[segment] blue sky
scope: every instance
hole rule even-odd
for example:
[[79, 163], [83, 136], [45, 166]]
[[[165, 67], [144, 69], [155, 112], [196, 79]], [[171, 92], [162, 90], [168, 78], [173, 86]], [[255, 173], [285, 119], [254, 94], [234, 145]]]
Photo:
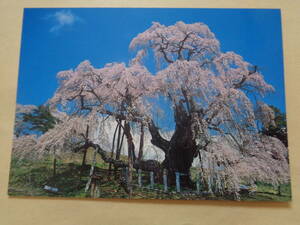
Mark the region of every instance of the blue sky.
[[21, 104], [33, 104], [37, 105], [45, 103], [53, 94], [57, 87], [56, 73], [60, 71], [75, 68], [82, 61], [87, 59], [96, 67], [101, 67], [110, 62], [128, 62], [134, 53], [128, 49], [131, 39], [151, 26], [153, 20], [165, 25], [171, 25], [178, 21], [182, 21], [186, 23], [202, 22], [208, 25], [220, 41], [222, 51], [233, 51], [243, 56], [245, 60], [259, 67], [267, 82], [275, 86], [276, 92], [266, 97], [265, 102], [276, 106], [285, 112], [285, 102], [283, 68], [282, 43], [280, 10], [256, 9], [144, 9], [126, 8], [120, 9], [102, 8], [42, 9], [24, 9], [21, 49], [19, 71], [19, 80], [17, 98], [17, 102]]

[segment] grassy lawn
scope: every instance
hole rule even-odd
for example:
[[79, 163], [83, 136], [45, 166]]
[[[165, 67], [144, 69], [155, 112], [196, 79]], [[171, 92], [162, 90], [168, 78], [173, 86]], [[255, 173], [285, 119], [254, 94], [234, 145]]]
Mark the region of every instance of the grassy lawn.
[[281, 192], [279, 196], [278, 189], [273, 189], [272, 185], [260, 183], [258, 183], [257, 186], [257, 192], [255, 195], [251, 196], [242, 196], [241, 200], [254, 201], [290, 201], [291, 199], [291, 185], [289, 184], [285, 184], [280, 186], [280, 190]]
[[[81, 181], [79, 181], [79, 165], [72, 163], [63, 164], [60, 162], [58, 162], [57, 175], [53, 177], [52, 162], [47, 160], [47, 161], [33, 163], [26, 161], [19, 162], [17, 163], [12, 161], [12, 165], [10, 173], [9, 187], [8, 191], [9, 195], [20, 196], [62, 196], [83, 197], [81, 189], [84, 188], [84, 183], [87, 179], [85, 175]], [[45, 191], [43, 188], [46, 185], [57, 188], [61, 191], [58, 194]]]
[[[88, 165], [84, 170], [81, 170], [81, 166], [82, 154], [74, 154], [71, 156], [67, 155], [61, 159], [57, 161], [57, 172], [55, 176], [53, 176], [53, 160], [50, 158], [46, 160], [34, 161], [25, 160], [21, 161], [12, 160], [10, 173], [9, 188], [8, 193], [12, 196], [27, 196], [72, 197], [83, 198], [90, 197], [90, 193], [84, 191], [89, 175], [89, 169]], [[291, 198], [291, 194], [290, 185], [281, 185], [281, 194], [278, 196], [278, 190], [275, 190], [271, 185], [260, 183], [257, 186], [257, 193], [251, 196], [247, 195], [242, 195], [240, 200], [257, 201], [289, 201]], [[137, 199], [217, 199], [210, 196], [202, 197], [204, 196], [175, 194], [175, 187], [168, 188], [173, 194], [164, 193], [161, 191], [151, 191], [147, 190], [147, 185], [144, 177], [143, 184], [144, 182], [143, 188], [136, 187], [135, 185], [132, 198]], [[103, 176], [100, 185], [100, 198], [128, 198], [128, 195], [120, 185], [118, 181], [111, 178], [110, 180], [107, 176]], [[103, 162], [101, 158], [97, 158], [97, 162], [96, 166], [100, 168], [107, 169], [108, 165]], [[45, 185], [46, 185], [60, 189], [57, 193], [52, 193], [43, 189]], [[91, 151], [87, 156], [87, 165], [91, 162], [92, 156]], [[159, 190], [163, 190], [163, 185], [159, 184], [155, 184], [155, 189]], [[218, 197], [218, 199], [224, 199], [224, 197]], [[182, 191], [188, 193], [187, 189]]]

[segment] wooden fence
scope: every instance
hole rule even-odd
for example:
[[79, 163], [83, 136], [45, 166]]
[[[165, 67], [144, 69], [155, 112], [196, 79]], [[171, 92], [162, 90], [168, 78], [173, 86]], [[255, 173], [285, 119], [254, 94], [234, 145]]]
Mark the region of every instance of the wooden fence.
[[[203, 192], [201, 182], [201, 177], [199, 172], [196, 178], [196, 189], [194, 190], [188, 189], [190, 190], [186, 190], [182, 187], [181, 178], [184, 176], [189, 176], [188, 174], [184, 174], [177, 172], [175, 172], [176, 181], [176, 185], [172, 187], [168, 184], [168, 175], [167, 170], [163, 170], [163, 175], [162, 179], [163, 183], [160, 185], [155, 185], [155, 175], [153, 171], [144, 171], [140, 169], [132, 171], [133, 177], [131, 184], [128, 179], [129, 175], [128, 167], [115, 171], [123, 184], [125, 184], [127, 188], [137, 188], [141, 191], [151, 191], [164, 194], [169, 194], [167, 195], [174, 194], [189, 195], [212, 194], [212, 186], [210, 180], [208, 183], [208, 191]], [[86, 192], [90, 189], [92, 197], [99, 197], [100, 189], [100, 184], [99, 180], [104, 176], [108, 176], [114, 173], [106, 169], [101, 169], [97, 168], [97, 169], [92, 168], [90, 174], [90, 178], [86, 186]]]
[[[144, 186], [151, 188], [149, 189], [154, 189], [155, 184], [154, 180], [154, 175], [155, 175], [153, 171], [143, 171], [140, 169], [138, 169], [137, 174], [137, 186], [140, 188], [141, 188]], [[176, 192], [178, 193], [182, 192], [181, 177], [184, 176], [189, 176], [188, 174], [178, 173], [180, 172], [175, 172], [176, 182]], [[166, 169], [164, 169], [163, 172], [163, 189], [161, 189], [165, 192], [168, 192], [170, 187], [168, 183], [168, 174]], [[198, 175], [196, 181], [196, 192], [200, 194], [200, 175]], [[148, 184], [142, 182], [143, 173], [149, 173], [149, 180]], [[128, 168], [125, 169], [125, 172], [123, 172], [125, 179], [129, 187], [130, 184], [128, 182]], [[133, 185], [136, 186], [136, 184], [134, 183], [130, 185]]]

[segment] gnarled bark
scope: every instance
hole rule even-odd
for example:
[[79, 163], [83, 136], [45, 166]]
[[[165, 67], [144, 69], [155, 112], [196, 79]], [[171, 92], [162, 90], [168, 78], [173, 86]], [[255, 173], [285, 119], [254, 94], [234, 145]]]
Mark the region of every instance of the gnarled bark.
[[168, 177], [170, 184], [175, 184], [175, 172], [179, 172], [181, 175], [181, 184], [184, 186], [189, 187], [193, 185], [193, 184], [190, 178], [190, 168], [194, 159], [196, 151], [196, 144], [193, 138], [192, 121], [190, 113], [187, 112], [182, 104], [176, 106], [174, 112], [175, 122], [176, 124], [174, 133], [170, 141], [168, 141], [162, 138], [157, 128], [153, 122], [149, 123], [149, 128], [152, 138], [151, 142], [165, 152], [165, 158], [162, 164], [162, 168], [168, 169]]

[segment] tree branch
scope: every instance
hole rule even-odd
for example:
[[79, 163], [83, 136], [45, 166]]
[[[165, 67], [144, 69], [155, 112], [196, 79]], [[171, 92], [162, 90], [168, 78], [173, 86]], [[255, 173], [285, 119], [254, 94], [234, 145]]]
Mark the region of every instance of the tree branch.
[[252, 71], [248, 71], [250, 72], [246, 75], [244, 75], [240, 82], [239, 82], [235, 84], [233, 84], [233, 87], [237, 89], [242, 87], [242, 86], [246, 81], [249, 76], [257, 72], [257, 66], [254, 66], [254, 70]]
[[161, 149], [166, 153], [168, 153], [170, 144], [170, 142], [164, 139], [160, 134], [158, 129], [155, 125], [153, 120], [151, 120], [148, 124], [148, 126], [152, 139], [151, 138], [151, 143]]
[[127, 167], [128, 165], [127, 163], [121, 160], [116, 160], [108, 156], [108, 152], [105, 151], [100, 147], [101, 146], [90, 141], [89, 141], [85, 144], [84, 148], [85, 147], [89, 148], [90, 147], [94, 148], [101, 157], [104, 162], [109, 163], [115, 166], [116, 167]]

